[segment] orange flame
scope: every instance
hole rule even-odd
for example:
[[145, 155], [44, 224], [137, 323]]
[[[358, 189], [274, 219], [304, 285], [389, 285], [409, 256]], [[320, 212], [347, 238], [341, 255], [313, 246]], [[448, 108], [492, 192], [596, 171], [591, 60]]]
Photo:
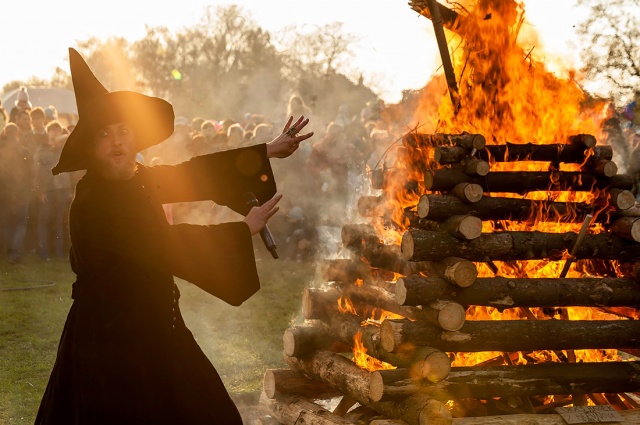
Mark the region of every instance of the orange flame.
[[362, 341], [362, 332], [359, 332], [354, 335], [353, 356], [353, 362], [362, 369], [372, 372], [379, 370], [387, 370], [396, 369], [396, 367], [392, 365], [365, 354], [368, 353]]

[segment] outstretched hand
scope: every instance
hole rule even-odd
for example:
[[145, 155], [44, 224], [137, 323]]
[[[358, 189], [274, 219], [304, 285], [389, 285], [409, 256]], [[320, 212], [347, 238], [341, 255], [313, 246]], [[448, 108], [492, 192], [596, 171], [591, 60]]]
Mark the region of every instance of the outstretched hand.
[[282, 195], [276, 195], [261, 206], [253, 207], [249, 212], [244, 219], [244, 221], [248, 226], [252, 236], [255, 235], [263, 229], [269, 220], [280, 208], [275, 205], [282, 199]]
[[292, 124], [293, 120], [293, 116], [291, 116], [284, 127], [282, 133], [267, 145], [267, 156], [270, 158], [286, 158], [293, 154], [298, 148], [301, 142], [313, 136], [313, 132], [301, 135], [297, 135], [309, 122], [308, 118], [305, 119], [304, 116], [300, 116], [296, 122]]

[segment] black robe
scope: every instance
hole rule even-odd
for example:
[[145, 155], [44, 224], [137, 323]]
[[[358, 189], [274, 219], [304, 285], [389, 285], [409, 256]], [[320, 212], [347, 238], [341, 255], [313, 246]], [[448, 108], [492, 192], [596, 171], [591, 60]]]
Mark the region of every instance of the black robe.
[[78, 183], [70, 213], [71, 263], [77, 278], [73, 286], [73, 303], [63, 330], [54, 367], [37, 415], [36, 424], [241, 424], [241, 418], [217, 373], [184, 324], [178, 305], [179, 293], [172, 276], [187, 280], [232, 305], [239, 305], [260, 289], [251, 237], [246, 223], [231, 223], [213, 226], [168, 225], [162, 207], [163, 203], [211, 200], [243, 213], [242, 194], [251, 190], [262, 204], [275, 194], [276, 186], [264, 145], [197, 157], [177, 166], [139, 167], [134, 177], [126, 181], [107, 181], [89, 173]]

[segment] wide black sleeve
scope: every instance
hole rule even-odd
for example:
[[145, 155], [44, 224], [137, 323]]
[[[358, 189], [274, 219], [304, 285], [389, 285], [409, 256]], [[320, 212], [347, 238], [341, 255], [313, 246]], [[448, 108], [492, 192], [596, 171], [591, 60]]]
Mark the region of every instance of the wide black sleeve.
[[192, 283], [211, 294], [234, 306], [238, 306], [260, 289], [260, 285], [254, 255], [252, 239], [248, 226], [243, 222], [237, 222], [208, 226], [181, 224], [170, 226], [168, 243], [169, 249], [169, 269], [173, 275]]
[[199, 156], [188, 161], [174, 166], [159, 166], [147, 168], [146, 172], [157, 201], [161, 203], [189, 202], [196, 201], [211, 200], [220, 205], [224, 205], [244, 215], [247, 213], [242, 197], [245, 192], [253, 192], [261, 205], [276, 194], [276, 185], [266, 150], [266, 144], [254, 146]]

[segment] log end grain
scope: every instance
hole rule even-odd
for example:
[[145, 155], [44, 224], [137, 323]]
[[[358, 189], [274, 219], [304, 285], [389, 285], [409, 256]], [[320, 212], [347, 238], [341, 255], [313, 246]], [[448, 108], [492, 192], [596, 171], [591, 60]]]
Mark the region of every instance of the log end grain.
[[479, 134], [475, 134], [473, 138], [472, 143], [472, 147], [477, 150], [479, 151], [485, 148], [486, 144], [486, 139], [483, 135]]
[[404, 259], [409, 260], [413, 259], [414, 249], [415, 245], [414, 244], [413, 235], [409, 232], [405, 232], [402, 237], [401, 244], [401, 252]]
[[429, 212], [429, 205], [430, 207], [429, 197], [426, 195], [422, 195], [419, 200], [417, 207], [417, 213], [420, 218], [425, 218], [428, 216]]
[[459, 304], [446, 301], [437, 303], [431, 305], [432, 308], [438, 310], [437, 321], [439, 326], [443, 329], [449, 331], [457, 331], [465, 324], [466, 310]]
[[451, 370], [451, 361], [446, 353], [436, 349], [428, 347], [417, 347], [415, 357], [418, 359], [412, 368], [416, 375], [424, 378], [433, 383], [439, 382], [445, 379], [449, 374]]
[[451, 194], [455, 196], [464, 202], [469, 203], [475, 203], [480, 201], [483, 197], [483, 189], [481, 185], [473, 183], [464, 182], [458, 184], [451, 190]]
[[395, 283], [394, 294], [395, 301], [400, 305], [404, 305], [404, 304], [407, 300], [408, 292], [406, 288], [405, 283], [403, 278], [399, 278]]
[[296, 340], [294, 332], [290, 327], [284, 331], [283, 337], [283, 341], [284, 351], [286, 355], [292, 357], [296, 357], [301, 354], [296, 352]]
[[402, 342], [402, 335], [401, 335], [403, 323], [402, 321], [390, 320], [384, 320], [381, 325], [380, 330], [380, 341], [382, 346], [386, 351], [391, 352], [395, 352], [400, 346]]
[[442, 261], [444, 265], [444, 278], [451, 283], [463, 288], [471, 286], [477, 280], [478, 273], [476, 265], [472, 262], [464, 259], [453, 258], [449, 258]]
[[627, 190], [615, 189], [611, 189], [609, 192], [609, 203], [620, 210], [627, 210], [635, 206], [635, 195], [631, 191]]
[[462, 239], [471, 240], [476, 239], [482, 235], [482, 221], [478, 218], [471, 215], [464, 215], [462, 216], [453, 216], [447, 220], [446, 225], [447, 230], [453, 235]]

